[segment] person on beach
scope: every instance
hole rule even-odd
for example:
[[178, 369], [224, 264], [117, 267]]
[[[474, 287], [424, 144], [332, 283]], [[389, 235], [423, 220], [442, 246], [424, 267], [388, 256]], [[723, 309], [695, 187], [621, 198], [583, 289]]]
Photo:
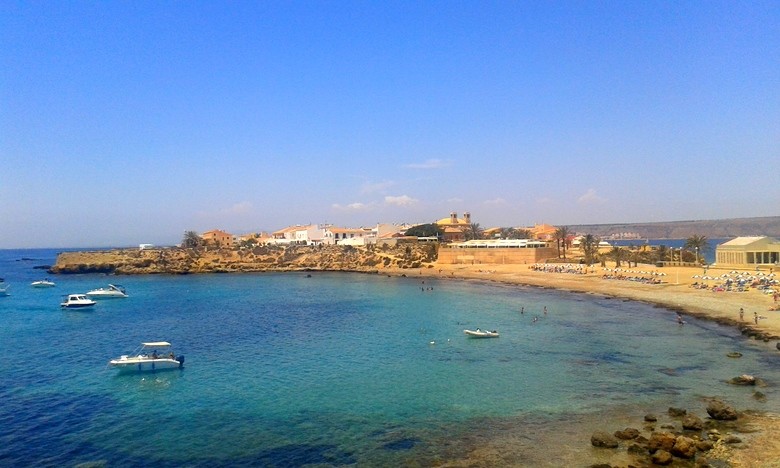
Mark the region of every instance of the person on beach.
[[739, 316], [740, 321], [744, 321], [744, 309], [740, 307]]
[[754, 312], [754, 320], [756, 325], [758, 325], [759, 320], [759, 316], [758, 316], [757, 312]]
[[547, 316], [547, 308], [545, 305], [543, 311], [545, 316], [546, 314]]

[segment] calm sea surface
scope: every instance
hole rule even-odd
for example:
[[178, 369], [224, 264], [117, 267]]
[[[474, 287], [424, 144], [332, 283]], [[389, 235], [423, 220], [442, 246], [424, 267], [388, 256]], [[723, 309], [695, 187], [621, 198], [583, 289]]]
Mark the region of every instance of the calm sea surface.
[[[428, 465], [461, 458], [482, 445], [501, 446], [500, 439], [507, 439], [503, 464], [560, 466], [562, 457], [590, 458], [589, 434], [579, 430], [553, 438], [572, 446], [568, 451], [547, 442], [546, 434], [594, 416], [604, 421], [617, 414], [641, 415], [675, 406], [704, 410], [703, 397], [718, 396], [740, 409], [780, 411], [780, 365], [767, 344], [746, 341], [735, 330], [689, 318], [686, 326], [677, 326], [673, 312], [640, 303], [532, 288], [460, 281], [422, 280], [417, 277], [327, 273], [299, 274], [238, 274], [171, 276], [53, 276], [57, 288], [33, 289], [29, 283], [47, 275], [33, 266], [54, 263], [54, 250], [0, 250], [0, 275], [10, 286], [11, 295], [0, 300], [0, 466], [66, 466], [99, 461], [109, 466], [371, 466]], [[141, 341], [169, 340], [186, 359], [185, 369], [151, 374], [118, 375], [106, 366], [108, 359], [131, 352]], [[112, 283], [125, 285], [130, 298], [99, 302], [91, 311], [60, 310], [59, 302], [63, 294], [84, 292]], [[768, 380], [765, 404], [752, 399], [752, 389], [727, 385], [725, 380], [747, 372]], [[499, 329], [502, 337], [488, 340], [467, 339], [463, 328]], [[724, 357], [730, 350], [743, 352], [741, 360]]]

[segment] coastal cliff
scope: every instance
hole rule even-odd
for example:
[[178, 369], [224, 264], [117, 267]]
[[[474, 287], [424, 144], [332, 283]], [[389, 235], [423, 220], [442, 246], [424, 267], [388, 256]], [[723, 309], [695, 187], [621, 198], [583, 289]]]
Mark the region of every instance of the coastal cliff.
[[357, 271], [370, 272], [393, 268], [432, 268], [437, 256], [437, 246], [432, 244], [404, 244], [397, 246], [346, 246], [330, 245], [312, 246], [300, 245], [278, 246], [269, 245], [256, 247], [252, 249], [200, 248], [172, 248], [143, 250], [133, 249], [118, 249], [98, 251], [65, 252], [58, 254], [56, 264], [48, 271], [53, 274], [103, 273], [114, 274], [180, 274], [279, 271]]

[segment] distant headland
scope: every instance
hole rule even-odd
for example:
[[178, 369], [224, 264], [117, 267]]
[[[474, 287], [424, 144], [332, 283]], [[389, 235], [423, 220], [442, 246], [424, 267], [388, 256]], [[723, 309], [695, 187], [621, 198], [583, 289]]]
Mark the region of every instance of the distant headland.
[[699, 220], [664, 222], [629, 223], [568, 225], [569, 229], [575, 232], [589, 233], [600, 238], [606, 238], [624, 233], [630, 234], [634, 238], [657, 239], [684, 239], [694, 235], [702, 235], [712, 239], [757, 235], [776, 237], [780, 237], [780, 215], [771, 217], [759, 217], [707, 220]]

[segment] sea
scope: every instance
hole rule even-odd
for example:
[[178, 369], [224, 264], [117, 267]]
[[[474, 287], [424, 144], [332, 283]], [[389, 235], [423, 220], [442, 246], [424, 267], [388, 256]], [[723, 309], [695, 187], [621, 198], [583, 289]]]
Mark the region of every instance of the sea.
[[[649, 304], [600, 296], [477, 281], [423, 278], [412, 269], [406, 276], [333, 272], [123, 276], [54, 274], [55, 288], [33, 289], [30, 283], [48, 276], [39, 266], [54, 264], [58, 249], [0, 250], [0, 273], [11, 293], [0, 301], [0, 466], [311, 467], [352, 466], [584, 466], [608, 456], [590, 445], [591, 431], [641, 427], [644, 414], [655, 413], [662, 422], [669, 406], [686, 408], [704, 418], [707, 399], [717, 397], [741, 410], [780, 412], [780, 368], [774, 345], [743, 338], [736, 329], [689, 317], [681, 327], [672, 311]], [[131, 352], [144, 341], [169, 341], [185, 360], [184, 369], [138, 374], [120, 374], [106, 365], [110, 359]], [[89, 310], [63, 310], [59, 304], [64, 294], [81, 293], [110, 283], [124, 285], [130, 297], [102, 301]], [[742, 374], [753, 374], [770, 384], [759, 389], [767, 398], [755, 399], [755, 388], [729, 385], [726, 380]], [[469, 327], [500, 331], [499, 339], [471, 339], [462, 333]], [[731, 352], [743, 353], [740, 359], [726, 357]]]
[[[664, 246], [670, 249], [677, 249], [684, 248], [687, 241], [686, 239], [656, 239], [643, 238], [639, 239], [629, 239], [607, 240], [608, 243], [614, 246], [622, 246], [624, 247], [650, 245], [648, 246]], [[715, 263], [717, 245], [722, 244], [734, 238], [711, 238], [707, 240], [707, 244], [703, 251], [699, 253], [705, 264], [711, 264]]]

